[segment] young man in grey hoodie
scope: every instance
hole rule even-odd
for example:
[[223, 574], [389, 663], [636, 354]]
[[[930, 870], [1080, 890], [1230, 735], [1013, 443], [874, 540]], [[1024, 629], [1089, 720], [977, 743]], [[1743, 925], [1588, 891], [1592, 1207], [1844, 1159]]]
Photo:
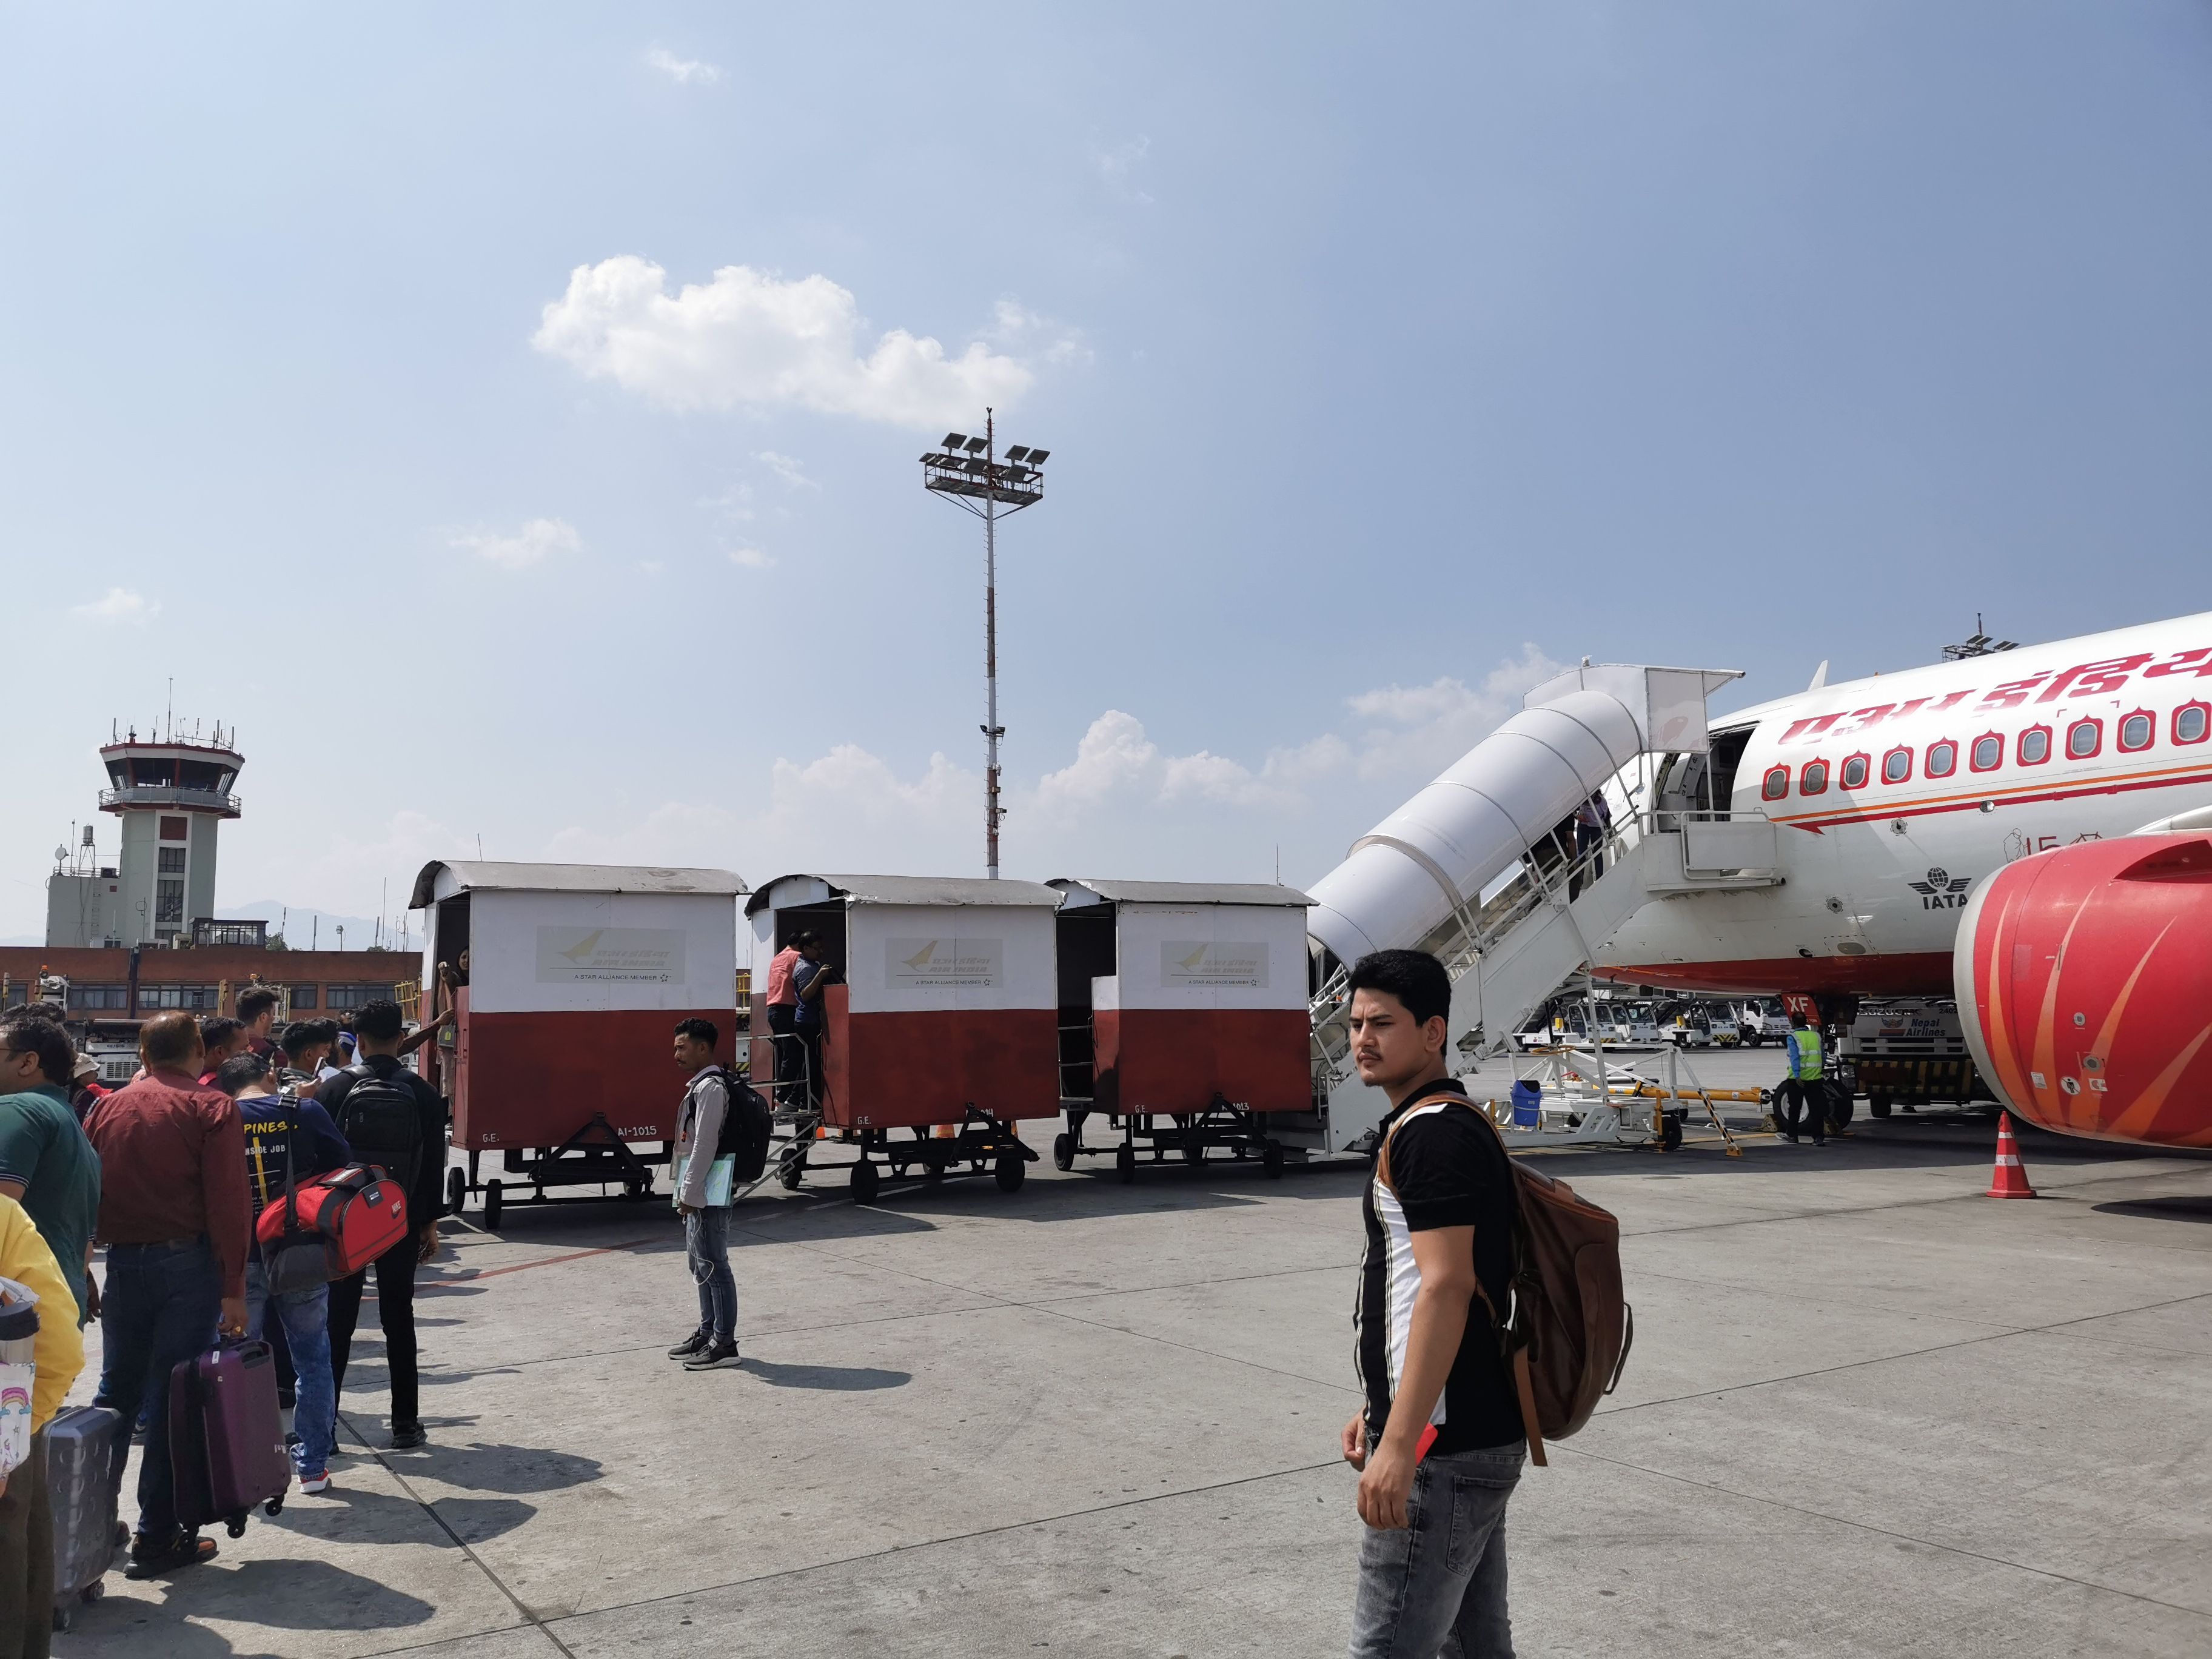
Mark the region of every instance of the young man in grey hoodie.
[[710, 1176], [729, 1103], [727, 1085], [715, 1057], [720, 1035], [713, 1022], [691, 1017], [676, 1025], [673, 1059], [690, 1078], [679, 1113], [675, 1148], [683, 1170], [675, 1197], [686, 1227], [687, 1259], [699, 1298], [700, 1323], [690, 1336], [668, 1352], [690, 1371], [733, 1367], [740, 1363], [735, 1333], [737, 1303], [734, 1279], [728, 1261], [726, 1240], [729, 1206], [708, 1204]]

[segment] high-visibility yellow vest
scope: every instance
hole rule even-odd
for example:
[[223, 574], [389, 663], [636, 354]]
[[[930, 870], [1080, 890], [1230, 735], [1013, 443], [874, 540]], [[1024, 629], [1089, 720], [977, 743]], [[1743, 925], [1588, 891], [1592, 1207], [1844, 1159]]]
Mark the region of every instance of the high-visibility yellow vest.
[[1795, 1043], [1796, 1058], [1791, 1076], [1801, 1081], [1819, 1080], [1823, 1077], [1821, 1041], [1818, 1031], [1808, 1028], [1791, 1030], [1790, 1040]]

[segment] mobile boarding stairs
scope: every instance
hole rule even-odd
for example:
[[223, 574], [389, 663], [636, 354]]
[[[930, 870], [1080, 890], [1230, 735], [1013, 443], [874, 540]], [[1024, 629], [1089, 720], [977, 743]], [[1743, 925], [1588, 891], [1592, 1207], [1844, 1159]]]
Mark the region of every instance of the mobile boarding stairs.
[[[1309, 923], [1318, 971], [1310, 1005], [1315, 1113], [1278, 1131], [1279, 1141], [1309, 1152], [1365, 1152], [1388, 1100], [1359, 1080], [1349, 1054], [1348, 965], [1374, 949], [1415, 947], [1437, 954], [1453, 978], [1449, 1042], [1468, 1070], [1510, 1048], [1511, 1034], [1548, 1000], [1591, 969], [1598, 955], [1644, 904], [1696, 893], [1779, 886], [1778, 828], [1760, 812], [1740, 814], [1659, 792], [1678, 758], [1709, 753], [1705, 699], [1736, 672], [1587, 664], [1531, 690], [1522, 709], [1352, 848], [1342, 864], [1313, 887]], [[1539, 1057], [1548, 1079], [1538, 1124], [1514, 1142], [1678, 1140], [1683, 1103], [1703, 1099], [1715, 1123], [1711, 1092], [1681, 1085], [1682, 1060], [1670, 1053], [1666, 1079], [1641, 1079], [1590, 1054], [1561, 1048]], [[1569, 821], [1583, 805], [1602, 795], [1611, 823], [1589, 829], [1577, 849]]]

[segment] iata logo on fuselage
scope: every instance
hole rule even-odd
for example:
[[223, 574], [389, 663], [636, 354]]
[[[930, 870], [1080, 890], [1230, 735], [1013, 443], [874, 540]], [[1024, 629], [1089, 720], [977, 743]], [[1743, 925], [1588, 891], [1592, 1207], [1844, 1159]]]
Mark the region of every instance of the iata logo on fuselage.
[[1963, 908], [1966, 902], [1966, 894], [1975, 877], [1954, 878], [1942, 867], [1934, 867], [1926, 872], [1926, 879], [1909, 882], [1909, 886], [1922, 896], [1924, 909]]

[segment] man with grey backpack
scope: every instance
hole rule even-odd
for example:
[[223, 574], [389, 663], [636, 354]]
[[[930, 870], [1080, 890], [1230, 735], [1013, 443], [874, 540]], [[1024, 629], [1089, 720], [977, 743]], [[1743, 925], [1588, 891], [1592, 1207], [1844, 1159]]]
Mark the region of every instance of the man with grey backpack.
[[738, 1297], [727, 1253], [728, 1218], [738, 1187], [757, 1178], [764, 1164], [769, 1119], [768, 1105], [744, 1081], [728, 1074], [715, 1060], [720, 1031], [710, 1020], [690, 1017], [675, 1027], [673, 1059], [690, 1077], [679, 1110], [675, 1148], [676, 1205], [685, 1223], [688, 1264], [698, 1293], [699, 1324], [691, 1334], [668, 1352], [689, 1370], [735, 1368], [740, 1362], [735, 1332]]

